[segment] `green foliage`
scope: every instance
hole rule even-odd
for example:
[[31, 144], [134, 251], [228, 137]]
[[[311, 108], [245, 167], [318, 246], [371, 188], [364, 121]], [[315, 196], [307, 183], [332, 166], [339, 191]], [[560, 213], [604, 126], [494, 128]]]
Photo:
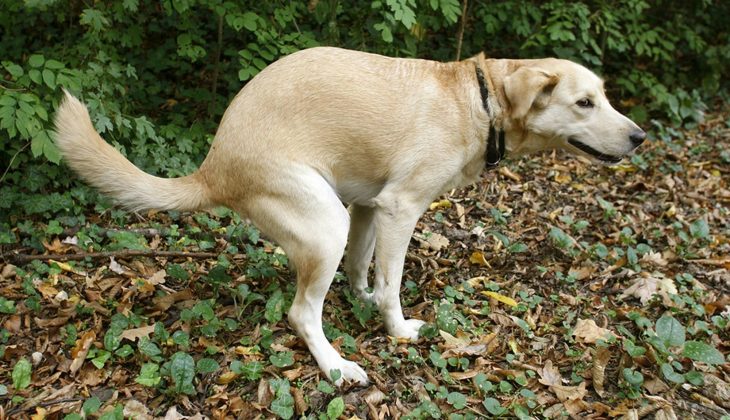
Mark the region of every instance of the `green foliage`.
[[12, 374], [12, 379], [13, 387], [17, 390], [21, 390], [26, 388], [30, 385], [32, 368], [31, 364], [26, 358], [22, 358], [17, 361], [13, 369]]
[[[2, 176], [0, 208], [8, 209], [6, 216], [45, 212], [68, 214], [90, 202], [87, 187], [79, 187], [57, 166], [60, 156], [52, 141], [52, 115], [61, 97], [61, 86], [83, 97], [97, 131], [145, 170], [168, 177], [190, 173], [206, 154], [213, 131], [228, 102], [244, 84], [274, 60], [301, 49], [319, 45], [334, 45], [389, 55], [454, 60], [456, 39], [464, 10], [459, 0], [381, 0], [343, 5], [336, 1], [246, 2], [199, 0], [156, 3], [103, 1], [69, 7], [64, 2], [25, 2], [13, 0], [4, 3], [0, 26], [5, 35], [0, 43], [0, 160], [10, 170]], [[730, 13], [730, 4], [698, 0], [686, 2], [622, 0], [615, 2], [553, 0], [547, 1], [469, 2], [461, 51], [462, 58], [484, 50], [490, 57], [526, 57], [557, 56], [585, 63], [607, 77], [612, 96], [624, 99], [622, 105], [639, 122], [662, 115], [677, 123], [697, 123], [708, 98], [726, 94], [730, 53], [725, 16]], [[48, 188], [66, 192], [51, 200], [33, 200], [33, 196]]]
[[275, 395], [275, 399], [271, 403], [270, 408], [272, 412], [282, 418], [287, 419], [292, 418], [294, 414], [294, 400], [290, 390], [290, 382], [286, 379], [271, 379], [270, 383]]
[[337, 419], [343, 414], [345, 409], [345, 405], [344, 401], [342, 397], [336, 397], [329, 402], [327, 406], [326, 415], [326, 419], [330, 419], [332, 420]]
[[177, 394], [183, 393], [186, 394], [194, 394], [195, 390], [193, 384], [193, 380], [195, 376], [195, 363], [193, 359], [188, 353], [178, 352], [171, 356], [169, 370], [173, 384], [172, 391]]

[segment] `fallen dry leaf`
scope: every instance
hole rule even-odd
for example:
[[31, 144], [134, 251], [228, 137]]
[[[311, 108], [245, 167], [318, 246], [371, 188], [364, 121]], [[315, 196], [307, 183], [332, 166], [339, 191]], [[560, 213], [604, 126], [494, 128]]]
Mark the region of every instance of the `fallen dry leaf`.
[[110, 257], [109, 270], [117, 274], [124, 274], [127, 270], [118, 263], [116, 261], [114, 257]]
[[132, 399], [127, 401], [124, 405], [123, 412], [125, 418], [132, 418], [136, 420], [152, 420], [154, 417], [150, 415], [149, 408], [142, 403], [134, 399]]
[[581, 401], [587, 394], [586, 386], [586, 382], [582, 382], [577, 386], [555, 386], [549, 387], [562, 402], [573, 401]]
[[656, 412], [654, 416], [654, 420], [677, 420], [678, 418], [676, 414], [671, 406], [666, 406], [661, 408]]
[[513, 299], [509, 297], [495, 292], [489, 291], [482, 291], [481, 294], [494, 299], [500, 302], [512, 307], [517, 306], [517, 302]]
[[7, 264], [3, 266], [2, 270], [0, 270], [0, 279], [8, 279], [15, 276], [17, 267], [11, 264]]
[[642, 385], [645, 390], [651, 394], [656, 395], [666, 392], [670, 389], [668, 385], [664, 382], [658, 378], [654, 377], [645, 380]]
[[442, 199], [442, 200], [435, 202], [431, 203], [429, 207], [430, 210], [435, 210], [441, 208], [451, 208], [452, 206], [452, 202], [447, 199]]
[[568, 273], [574, 278], [579, 281], [585, 280], [585, 279], [590, 277], [596, 270], [596, 266], [583, 266], [576, 268], [571, 268]]
[[551, 360], [546, 360], [544, 367], [537, 372], [540, 376], [539, 382], [544, 385], [549, 386], [557, 386], [562, 385], [562, 378], [558, 369], [554, 367]]
[[594, 353], [592, 371], [592, 383], [594, 389], [599, 396], [604, 397], [606, 393], [604, 388], [605, 374], [605, 370], [611, 355], [610, 349], [607, 347], [597, 347]]
[[47, 414], [47, 410], [45, 408], [41, 407], [36, 407], [36, 413], [30, 416], [31, 420], [43, 420], [45, 419]]
[[134, 342], [135, 341], [142, 337], [149, 337], [150, 334], [154, 332], [156, 326], [152, 325], [148, 326], [124, 330], [121, 335], [121, 338], [127, 339]]
[[138, 289], [142, 292], [154, 292], [156, 285], [165, 283], [166, 272], [164, 269], [156, 272], [150, 277], [146, 279], [141, 279], [141, 284]]
[[579, 319], [576, 324], [573, 333], [575, 337], [585, 343], [594, 343], [600, 339], [605, 340], [616, 334], [607, 329], [600, 327], [591, 319]]
[[667, 277], [660, 273], [656, 273], [650, 274], [643, 271], [637, 280], [619, 296], [622, 300], [628, 297], [636, 297], [640, 299], [642, 305], [646, 305], [654, 295], [659, 295], [662, 299], [664, 306], [672, 306], [674, 305], [669, 296], [671, 294], [677, 294], [677, 289], [672, 279]]
[[302, 415], [309, 409], [309, 405], [307, 403], [303, 393], [300, 388], [294, 387], [291, 389], [295, 405], [295, 410], [298, 415]]
[[655, 266], [662, 267], [666, 266], [669, 262], [661, 255], [663, 254], [654, 251], [650, 251], [642, 256], [641, 261]]
[[194, 295], [190, 289], [186, 289], [181, 291], [162, 296], [155, 297], [153, 300], [155, 307], [158, 311], [165, 311], [170, 308], [173, 304], [179, 301], [191, 300], [194, 299]]
[[82, 366], [91, 347], [96, 337], [96, 333], [93, 331], [85, 331], [76, 342], [75, 347], [71, 350], [71, 355], [73, 359], [69, 370], [72, 375], [76, 373]]
[[219, 376], [216, 382], [223, 385], [227, 384], [231, 382], [239, 377], [239, 374], [235, 373], [231, 371], [227, 371], [229, 372], [225, 372]]
[[417, 237], [421, 243], [423, 248], [427, 248], [435, 252], [437, 252], [444, 248], [448, 247], [451, 241], [445, 236], [438, 233], [428, 232], [429, 233]]
[[474, 251], [471, 255], [469, 259], [471, 263], [476, 264], [482, 266], [489, 266], [489, 264], [486, 259], [484, 255], [481, 251]]
[[538, 373], [540, 377], [538, 381], [542, 384], [547, 386], [556, 396], [560, 401], [564, 403], [568, 401], [580, 401], [587, 393], [585, 381], [577, 386], [568, 386], [562, 385], [563, 380], [558, 369], [554, 367], [551, 360], [547, 360], [543, 368], [538, 370]]

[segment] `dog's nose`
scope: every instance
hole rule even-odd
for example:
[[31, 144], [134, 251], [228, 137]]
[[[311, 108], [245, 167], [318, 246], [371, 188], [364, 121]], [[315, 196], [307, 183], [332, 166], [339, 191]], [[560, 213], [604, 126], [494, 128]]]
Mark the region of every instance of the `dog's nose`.
[[644, 142], [646, 138], [646, 134], [643, 130], [639, 129], [640, 130], [633, 131], [629, 136], [629, 138], [632, 143], [635, 147], [637, 147]]

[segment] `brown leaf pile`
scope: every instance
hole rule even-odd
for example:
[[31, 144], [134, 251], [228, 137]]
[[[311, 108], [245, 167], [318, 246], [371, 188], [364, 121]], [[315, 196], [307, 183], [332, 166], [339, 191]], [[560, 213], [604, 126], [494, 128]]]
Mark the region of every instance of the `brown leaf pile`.
[[[373, 385], [329, 392], [319, 384], [322, 376], [303, 344], [283, 320], [269, 325], [261, 317], [265, 299], [244, 306], [231, 295], [217, 293], [203, 280], [217, 261], [186, 257], [120, 258], [77, 264], [58, 263], [44, 276], [25, 277], [11, 264], [0, 265], [0, 295], [17, 303], [15, 314], [0, 314], [3, 335], [0, 374], [9, 393], [0, 396], [0, 418], [57, 418], [80, 411], [82, 403], [93, 395], [103, 401], [101, 412], [121, 404], [126, 416], [145, 419], [270, 418], [276, 394], [270, 379], [288, 378], [295, 416], [323, 413], [334, 396], [343, 396], [346, 418], [396, 419], [430, 404], [443, 414], [458, 413], [475, 418], [491, 417], [486, 399], [494, 399], [512, 416], [517, 405], [542, 418], [656, 418], [721, 417], [730, 411], [730, 365], [711, 367], [674, 353], [671, 359], [686, 371], [697, 369], [704, 377], [705, 387], [670, 383], [657, 366], [667, 358], [642, 341], [648, 328], [664, 313], [673, 313], [695, 337], [713, 345], [727, 357], [730, 278], [730, 133], [725, 115], [717, 114], [696, 129], [653, 142], [642, 150], [642, 158], [611, 168], [592, 165], [582, 159], [554, 153], [516, 161], [486, 175], [478, 185], [458, 190], [434, 203], [418, 225], [407, 257], [402, 294], [406, 313], [444, 328], [414, 344], [388, 339], [377, 315], [363, 327], [355, 317], [341, 281], [332, 286], [324, 316], [327, 325], [354, 338], [355, 351], [347, 355], [365, 367]], [[157, 321], [170, 332], [185, 332], [191, 337], [187, 352], [197, 360], [210, 356], [222, 367], [215, 373], [196, 376], [194, 395], [174, 395], [134, 382], [146, 358], [135, 347], [152, 335]], [[140, 319], [123, 331], [121, 341], [136, 350], [132, 356], [96, 367], [88, 357], [104, 347], [104, 339], [114, 313]], [[206, 298], [216, 298], [215, 317], [237, 319], [238, 328], [206, 337], [182, 319], [182, 314]], [[250, 256], [230, 253], [232, 289], [244, 284], [267, 299], [275, 288], [293, 281], [294, 274], [279, 266], [275, 280], [258, 280], [244, 275]], [[32, 383], [27, 389], [13, 390], [11, 372], [21, 356], [32, 361]], [[262, 379], [250, 381], [229, 369], [232, 361], [261, 361], [265, 366]], [[47, 241], [48, 253], [82, 252], [76, 241], [61, 237]], [[641, 373], [645, 379], [637, 394], [630, 397], [624, 369]], [[280, 369], [269, 362], [270, 353], [294, 353], [294, 364]], [[709, 238], [687, 238], [692, 224], [701, 219], [709, 225]], [[38, 292], [41, 310], [35, 311], [24, 304], [29, 286]], [[558, 228], [570, 236], [566, 249], [555, 244], [550, 229]], [[170, 264], [183, 266], [190, 279], [183, 281], [169, 277]], [[224, 234], [209, 232], [218, 253], [230, 246]], [[633, 260], [624, 251], [641, 243], [652, 249]], [[631, 356], [623, 344], [630, 337], [647, 352]], [[171, 338], [159, 346], [166, 357], [179, 349]], [[256, 245], [269, 255], [276, 253], [276, 246], [260, 240]], [[441, 318], [454, 315], [455, 328], [448, 332]], [[171, 224], [166, 214], [149, 214], [157, 223]], [[351, 345], [342, 335], [333, 344], [343, 351]], [[183, 216], [184, 225], [202, 228], [192, 216]], [[152, 241], [156, 249], [172, 245], [159, 237]], [[464, 409], [455, 401], [453, 392], [466, 397]], [[447, 299], [453, 305], [449, 311], [438, 312]], [[636, 319], [647, 318], [649, 326], [640, 327]], [[612, 212], [603, 207], [601, 199], [612, 204]], [[259, 345], [266, 339], [272, 344], [267, 350]]]

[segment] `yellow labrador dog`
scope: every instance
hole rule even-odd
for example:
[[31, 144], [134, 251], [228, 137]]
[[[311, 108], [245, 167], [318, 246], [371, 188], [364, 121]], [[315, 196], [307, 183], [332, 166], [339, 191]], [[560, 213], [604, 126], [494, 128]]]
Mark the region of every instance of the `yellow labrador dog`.
[[[389, 335], [417, 339], [422, 320], [404, 318], [399, 296], [405, 254], [416, 223], [432, 201], [447, 190], [475, 182], [484, 168], [498, 164], [503, 155], [513, 156], [548, 149], [566, 149], [609, 164], [618, 162], [645, 139], [644, 131], [609, 105], [600, 77], [578, 64], [558, 59], [517, 60], [487, 59], [482, 54], [465, 61], [446, 63], [415, 59], [403, 59], [335, 48], [322, 47], [300, 51], [271, 64], [242, 89], [225, 112], [209, 154], [197, 172], [181, 178], [163, 179], [142, 172], [102, 139], [94, 129], [85, 106], [68, 93], [56, 114], [57, 143], [68, 165], [85, 180], [129, 209], [196, 210], [222, 205], [238, 211], [282, 247], [297, 270], [297, 291], [287, 319], [308, 347], [325, 375], [339, 369], [341, 380], [368, 383], [367, 373], [356, 363], [344, 359], [324, 337], [321, 318], [325, 297], [349, 241], [345, 269], [356, 294], [377, 304]], [[375, 273], [371, 290], [366, 276], [374, 253]]]

